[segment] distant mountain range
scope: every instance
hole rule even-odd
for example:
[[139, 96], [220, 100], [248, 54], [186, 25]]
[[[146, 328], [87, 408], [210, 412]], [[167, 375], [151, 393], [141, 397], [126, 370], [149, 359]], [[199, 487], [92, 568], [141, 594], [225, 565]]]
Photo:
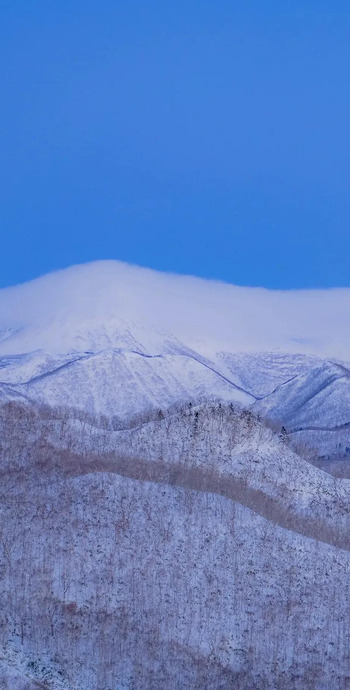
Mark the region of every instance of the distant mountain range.
[[350, 289], [284, 292], [239, 287], [183, 276], [170, 275], [120, 263], [107, 261], [73, 267], [0, 292], [0, 396], [5, 400], [16, 398], [112, 419], [121, 425], [136, 415], [158, 409], [164, 411], [174, 404], [212, 399], [238, 403], [270, 422], [276, 431], [284, 427], [294, 447], [307, 451], [313, 459], [336, 473], [347, 473], [347, 460], [350, 455], [350, 374], [347, 363], [350, 359]]

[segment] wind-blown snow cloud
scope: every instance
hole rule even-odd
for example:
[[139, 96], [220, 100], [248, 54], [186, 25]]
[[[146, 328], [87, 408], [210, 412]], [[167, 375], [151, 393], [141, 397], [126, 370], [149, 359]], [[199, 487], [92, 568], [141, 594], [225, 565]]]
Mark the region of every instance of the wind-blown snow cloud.
[[144, 351], [153, 354], [164, 349], [164, 344], [169, 337], [210, 357], [221, 351], [273, 351], [298, 352], [342, 359], [350, 359], [350, 289], [341, 289], [298, 291], [271, 291], [261, 288], [247, 288], [191, 277], [162, 273], [114, 261], [102, 261], [76, 266], [50, 274], [25, 284], [0, 291], [0, 354], [12, 354], [40, 349], [55, 353], [72, 351], [93, 350], [122, 346], [127, 333], [137, 340]]

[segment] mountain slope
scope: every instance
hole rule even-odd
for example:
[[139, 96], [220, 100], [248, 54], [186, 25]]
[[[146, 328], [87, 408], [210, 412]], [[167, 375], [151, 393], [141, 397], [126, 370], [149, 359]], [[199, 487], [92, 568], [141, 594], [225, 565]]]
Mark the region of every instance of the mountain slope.
[[186, 277], [164, 275], [113, 261], [71, 268], [0, 293], [0, 686], [2, 690], [132, 690], [345, 690], [349, 685], [350, 555], [350, 480], [331, 475], [349, 473], [350, 343], [350, 290], [277, 292], [243, 288]]
[[113, 348], [131, 349], [153, 354], [169, 352], [169, 345], [183, 345], [213, 360], [218, 352], [274, 351], [311, 354], [327, 358], [350, 359], [350, 291], [346, 289], [298, 291], [294, 292], [270, 291], [258, 288], [244, 288], [190, 277], [165, 274], [116, 262], [107, 261], [73, 267], [38, 279], [26, 284], [0, 291], [0, 353], [4, 355], [30, 352], [40, 349], [50, 353], [97, 351]]
[[272, 393], [254, 403], [252, 410], [273, 424], [275, 429], [280, 429], [283, 425], [293, 446], [301, 451], [302, 447], [312, 449], [315, 461], [318, 457], [323, 460], [321, 466], [328, 470], [344, 473], [348, 476], [347, 466], [350, 458], [350, 371], [346, 366], [327, 362], [322, 362], [277, 387]]
[[8, 397], [22, 397], [55, 407], [71, 407], [94, 415], [99, 414], [123, 420], [150, 409], [166, 409], [179, 400], [210, 398], [217, 397], [250, 405], [254, 400], [253, 396], [246, 393], [236, 384], [206, 365], [189, 356], [164, 354], [151, 356], [132, 351], [108, 350], [93, 354], [76, 356], [72, 359], [59, 364], [54, 368], [39, 374], [26, 381], [14, 385], [0, 384], [0, 395]]
[[350, 566], [350, 484], [345, 480], [336, 480], [298, 457], [250, 414], [218, 404], [188, 407], [119, 432], [32, 405], [11, 402], [1, 407], [1, 540], [0, 563], [2, 570], [0, 623], [2, 660], [18, 664], [18, 673], [30, 672], [30, 677], [55, 690], [105, 690], [114, 687], [148, 690], [230, 690], [315, 689], [344, 689], [350, 672], [346, 627], [350, 612], [349, 570]]
[[[349, 418], [350, 382], [338, 359], [350, 359], [350, 290], [280, 292], [238, 287], [184, 276], [167, 275], [117, 262], [98, 262], [64, 270], [17, 287], [0, 291], [0, 394], [4, 399], [23, 398], [55, 407], [70, 407], [90, 414], [110, 416], [122, 424], [129, 417], [159, 409], [164, 410], [179, 402], [216, 398], [253, 407], [256, 413], [283, 426], [292, 434], [297, 434], [297, 443], [324, 457], [343, 456], [350, 444], [343, 427]], [[331, 442], [321, 431], [335, 427]], [[326, 379], [336, 372], [329, 386]]]

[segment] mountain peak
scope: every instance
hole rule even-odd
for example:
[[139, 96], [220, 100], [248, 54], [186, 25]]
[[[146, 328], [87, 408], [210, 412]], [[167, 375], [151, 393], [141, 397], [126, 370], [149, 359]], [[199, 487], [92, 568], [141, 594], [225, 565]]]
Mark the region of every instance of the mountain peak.
[[126, 337], [137, 341], [145, 352], [152, 354], [164, 351], [166, 342], [171, 341], [199, 351], [205, 356], [214, 357], [217, 352], [271, 351], [296, 352], [350, 360], [350, 289], [299, 291], [272, 291], [262, 288], [241, 287], [210, 280], [164, 273], [116, 261], [98, 261], [64, 269], [15, 287], [0, 290], [0, 354], [17, 354], [41, 349], [54, 353], [91, 350], [96, 351], [110, 347], [124, 346]]

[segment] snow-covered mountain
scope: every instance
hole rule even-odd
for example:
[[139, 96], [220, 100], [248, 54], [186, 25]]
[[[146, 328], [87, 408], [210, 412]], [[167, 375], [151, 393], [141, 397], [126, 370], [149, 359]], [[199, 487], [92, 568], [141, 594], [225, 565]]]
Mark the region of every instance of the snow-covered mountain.
[[54, 690], [246, 690], [345, 690], [350, 671], [348, 640], [350, 609], [350, 480], [336, 479], [295, 454], [283, 441], [247, 411], [222, 403], [187, 406], [123, 429], [115, 429], [25, 402], [11, 401], [1, 406], [0, 425], [0, 575], [0, 687], [5, 690], [47, 688]]
[[218, 282], [162, 273], [113, 261], [104, 261], [74, 267], [48, 275], [25, 284], [0, 291], [0, 316], [1, 354], [11, 355], [39, 350], [59, 354], [70, 352], [95, 352], [112, 348], [134, 349], [149, 354], [172, 351], [184, 346], [212, 359], [220, 352], [274, 352], [303, 353], [320, 357], [350, 360], [350, 289], [297, 291], [269, 291], [264, 289], [238, 287]]
[[282, 292], [243, 288], [193, 278], [168, 275], [115, 262], [99, 262], [62, 271], [0, 293], [0, 690], [261, 690], [344, 690], [349, 686], [350, 552], [350, 473], [350, 290]]
[[[190, 277], [165, 274], [113, 261], [104, 261], [70, 268], [0, 292], [0, 395], [3, 400], [17, 398], [106, 417], [122, 425], [129, 418], [158, 409], [163, 411], [176, 403], [213, 399], [235, 402], [252, 409], [278, 427], [285, 426], [292, 443], [312, 449], [317, 457], [346, 460], [350, 443], [350, 381], [346, 364], [350, 359], [350, 289], [283, 292], [241, 287]], [[324, 430], [333, 430], [325, 438]]]

